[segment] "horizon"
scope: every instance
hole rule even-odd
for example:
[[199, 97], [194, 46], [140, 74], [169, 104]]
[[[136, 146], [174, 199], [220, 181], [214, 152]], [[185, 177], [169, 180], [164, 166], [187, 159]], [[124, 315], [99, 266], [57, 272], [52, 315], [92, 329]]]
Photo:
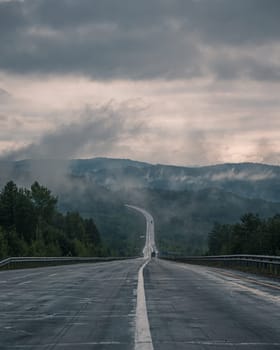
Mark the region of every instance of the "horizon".
[[164, 163], [155, 163], [143, 160], [128, 158], [120, 158], [96, 156], [97, 157], [81, 158], [64, 158], [66, 159], [60, 158], [26, 158], [14, 160], [4, 159], [0, 158], [0, 162], [4, 161], [9, 162], [13, 162], [38, 161], [85, 161], [96, 160], [100, 159], [101, 160], [124, 161], [128, 161], [137, 163], [141, 163], [154, 166], [167, 166], [174, 167], [193, 168], [216, 167], [224, 165], [257, 165], [275, 167], [279, 167], [280, 164], [265, 163], [257, 162], [231, 162], [217, 163], [201, 165], [182, 164]]

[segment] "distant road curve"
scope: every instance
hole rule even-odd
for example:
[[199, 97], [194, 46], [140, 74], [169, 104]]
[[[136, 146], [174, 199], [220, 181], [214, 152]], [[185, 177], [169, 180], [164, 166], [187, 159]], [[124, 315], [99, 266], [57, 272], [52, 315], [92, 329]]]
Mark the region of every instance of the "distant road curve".
[[127, 207], [137, 211], [144, 215], [146, 219], [146, 240], [145, 245], [143, 250], [143, 254], [145, 258], [151, 257], [152, 252], [158, 253], [158, 251], [156, 247], [155, 240], [154, 220], [151, 214], [144, 209], [131, 205], [126, 205]]

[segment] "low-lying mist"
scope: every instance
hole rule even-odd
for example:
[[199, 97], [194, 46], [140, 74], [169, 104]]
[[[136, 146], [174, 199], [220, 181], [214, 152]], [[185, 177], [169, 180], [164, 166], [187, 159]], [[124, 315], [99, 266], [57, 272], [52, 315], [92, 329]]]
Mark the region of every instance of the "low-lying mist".
[[28, 160], [15, 162], [9, 161], [1, 161], [0, 183], [3, 187], [5, 182], [11, 179], [21, 186], [30, 186], [34, 181], [38, 181], [52, 190], [59, 198], [58, 206], [63, 211], [78, 211], [85, 217], [93, 217], [99, 228], [101, 235], [116, 254], [136, 254], [142, 243], [141, 238], [145, 230], [145, 222], [138, 215], [127, 210], [125, 204], [133, 204], [147, 209], [155, 218], [157, 246], [163, 252], [175, 252], [183, 254], [201, 254], [207, 251], [207, 237], [215, 222], [226, 223], [236, 222], [244, 213], [249, 212], [257, 213], [264, 217], [271, 216], [280, 212], [280, 203], [279, 168], [270, 166], [254, 164], [226, 164], [212, 167], [188, 168], [159, 165], [154, 165], [122, 159], [95, 158], [87, 160]]

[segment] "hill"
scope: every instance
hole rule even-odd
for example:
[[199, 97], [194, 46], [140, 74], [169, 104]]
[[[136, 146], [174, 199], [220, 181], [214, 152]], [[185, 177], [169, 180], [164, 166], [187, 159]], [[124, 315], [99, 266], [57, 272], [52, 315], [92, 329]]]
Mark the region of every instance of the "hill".
[[145, 207], [155, 216], [158, 246], [163, 251], [177, 251], [190, 254], [201, 253], [206, 249], [207, 234], [212, 229], [214, 222], [229, 223], [235, 222], [246, 212], [258, 213], [262, 217], [272, 216], [280, 212], [280, 167], [262, 164], [243, 163], [239, 164], [225, 164], [203, 167], [184, 167], [165, 165], [156, 165], [124, 159], [95, 158], [86, 160], [27, 160], [16, 162], [0, 162], [0, 185], [12, 179], [22, 186], [28, 186], [37, 180], [52, 189], [59, 197], [59, 208], [63, 211], [79, 211], [84, 217], [93, 217], [98, 227], [103, 240], [111, 247], [116, 254], [136, 253], [141, 245], [141, 237], [145, 227], [144, 219], [124, 207], [125, 202]]

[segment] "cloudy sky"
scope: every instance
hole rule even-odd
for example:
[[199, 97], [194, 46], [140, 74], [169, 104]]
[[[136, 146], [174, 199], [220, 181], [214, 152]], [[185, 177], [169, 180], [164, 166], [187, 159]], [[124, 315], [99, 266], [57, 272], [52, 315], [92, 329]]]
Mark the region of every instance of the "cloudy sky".
[[86, 158], [98, 156], [129, 158], [157, 163], [165, 163], [187, 165], [200, 165], [227, 162], [260, 162], [279, 164], [280, 158], [280, 0], [272, 0], [41, 0], [0, 0], [0, 157], [12, 159], [35, 158]]

